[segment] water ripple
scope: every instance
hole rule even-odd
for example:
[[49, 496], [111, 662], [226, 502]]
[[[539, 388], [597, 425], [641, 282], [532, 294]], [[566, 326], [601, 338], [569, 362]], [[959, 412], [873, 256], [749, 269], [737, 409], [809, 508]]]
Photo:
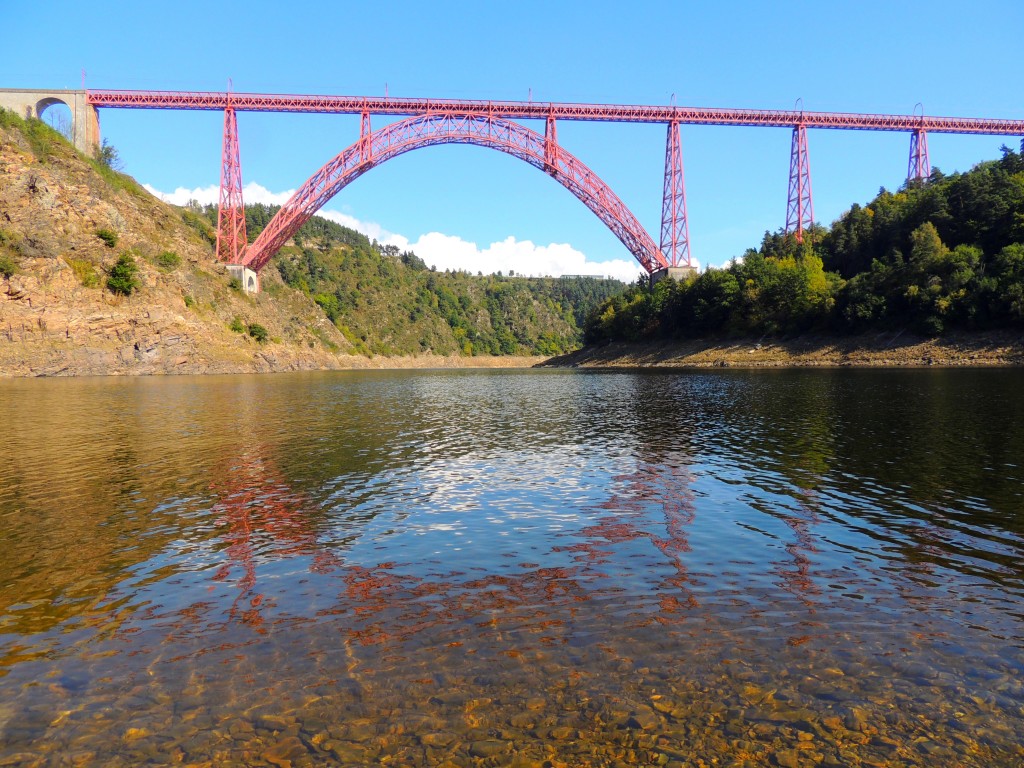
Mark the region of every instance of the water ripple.
[[[0, 763], [30, 752], [55, 765], [68, 754], [91, 754], [95, 762], [143, 762], [160, 753], [188, 761], [307, 756], [322, 762], [427, 764], [484, 759], [492, 741], [526, 760], [603, 764], [706, 758], [759, 761], [809, 742], [821, 759], [914, 765], [1005, 764], [1023, 740], [1024, 610], [1024, 405], [1017, 371], [616, 373], [424, 371], [132, 380], [0, 381], [0, 416], [15, 427], [0, 436], [5, 478], [0, 489]], [[227, 733], [210, 713], [227, 712], [237, 723]]]

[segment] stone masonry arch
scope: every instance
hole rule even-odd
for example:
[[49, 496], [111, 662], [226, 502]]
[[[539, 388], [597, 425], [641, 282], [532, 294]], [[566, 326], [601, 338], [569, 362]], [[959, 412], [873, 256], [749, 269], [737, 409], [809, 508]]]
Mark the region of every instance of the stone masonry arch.
[[72, 142], [79, 151], [91, 156], [101, 145], [98, 110], [88, 102], [88, 93], [84, 90], [42, 90], [20, 89], [0, 89], [0, 107], [11, 110], [23, 118], [39, 118], [43, 111], [54, 104], [63, 103], [70, 108], [72, 119]]

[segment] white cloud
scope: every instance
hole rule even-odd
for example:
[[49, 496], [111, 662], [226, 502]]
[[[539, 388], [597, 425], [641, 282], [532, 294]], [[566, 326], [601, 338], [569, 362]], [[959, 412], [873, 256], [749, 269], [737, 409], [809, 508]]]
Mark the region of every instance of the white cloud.
[[[191, 189], [179, 187], [170, 193], [162, 192], [148, 184], [143, 184], [144, 188], [152, 194], [165, 202], [180, 206], [194, 200], [201, 204], [217, 204], [219, 200], [219, 186], [215, 185]], [[245, 202], [278, 205], [282, 205], [296, 192], [293, 190], [277, 193], [272, 192], [256, 182], [251, 182], [243, 187], [243, 198]]]
[[642, 268], [636, 261], [619, 259], [601, 262], [590, 261], [586, 255], [567, 244], [537, 245], [528, 240], [518, 240], [511, 235], [482, 249], [477, 244], [452, 235], [435, 232], [420, 235], [414, 242], [402, 235], [389, 231], [376, 222], [363, 221], [340, 211], [320, 210], [317, 215], [359, 231], [383, 244], [414, 252], [428, 264], [443, 270], [447, 269], [489, 273], [500, 271], [533, 276], [586, 275], [610, 276], [628, 282], [634, 282]]
[[[376, 222], [364, 221], [340, 211], [322, 209], [317, 215], [356, 230], [381, 243], [412, 251], [430, 265], [442, 271], [447, 269], [489, 273], [513, 271], [517, 274], [533, 276], [586, 275], [607, 276], [633, 283], [643, 269], [634, 259], [615, 259], [604, 261], [592, 261], [583, 253], [564, 243], [538, 245], [528, 240], [519, 240], [511, 235], [484, 248], [457, 236], [434, 232], [421, 235], [414, 241], [400, 234], [391, 232]], [[194, 199], [201, 204], [216, 204], [219, 200], [219, 187], [214, 185], [191, 189], [179, 187], [170, 193], [164, 193], [147, 184], [143, 184], [150, 193], [166, 202], [181, 206]], [[243, 199], [247, 202], [282, 205], [294, 194], [295, 190], [276, 193], [253, 181], [243, 187]]]
[[484, 248], [458, 237], [437, 232], [431, 232], [420, 236], [414, 243], [400, 235], [393, 235], [382, 242], [413, 251], [428, 264], [441, 269], [463, 270], [473, 273], [480, 271], [487, 273], [500, 271], [533, 276], [584, 275], [610, 276], [628, 282], [634, 281], [642, 269], [636, 261], [619, 259], [600, 262], [590, 261], [586, 255], [567, 244], [538, 245], [528, 240], [518, 240], [511, 235]]

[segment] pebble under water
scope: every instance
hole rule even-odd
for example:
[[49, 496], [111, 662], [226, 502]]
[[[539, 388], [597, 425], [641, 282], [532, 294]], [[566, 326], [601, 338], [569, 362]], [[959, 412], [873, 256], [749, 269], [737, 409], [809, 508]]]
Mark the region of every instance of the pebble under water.
[[1024, 371], [732, 371], [709, 372], [449, 371], [312, 373], [262, 376], [0, 381], [0, 644], [0, 766], [134, 765], [653, 766], [1024, 766]]

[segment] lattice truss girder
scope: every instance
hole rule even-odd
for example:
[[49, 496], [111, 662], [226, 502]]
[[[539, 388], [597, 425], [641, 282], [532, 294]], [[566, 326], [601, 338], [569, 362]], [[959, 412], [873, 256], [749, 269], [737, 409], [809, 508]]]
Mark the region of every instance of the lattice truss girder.
[[717, 125], [791, 127], [800, 122], [811, 128], [910, 131], [921, 129], [931, 132], [969, 133], [1024, 136], [1024, 120], [881, 114], [840, 113], [672, 106], [596, 104], [349, 96], [170, 91], [88, 90], [87, 101], [95, 107], [220, 110], [230, 106], [243, 111], [309, 112], [403, 116], [449, 112], [486, 114], [496, 118], [511, 119], [515, 118], [670, 123]]
[[342, 189], [371, 168], [408, 151], [427, 146], [446, 143], [471, 144], [493, 148], [519, 158], [546, 172], [573, 193], [604, 222], [649, 273], [669, 265], [666, 258], [630, 210], [598, 176], [577, 158], [555, 143], [553, 126], [549, 123], [547, 138], [523, 126], [487, 115], [445, 111], [418, 116], [394, 123], [375, 132], [366, 134], [326, 164], [303, 184], [270, 222], [247, 252], [243, 263], [258, 272], [276, 251], [290, 239], [296, 230]]

